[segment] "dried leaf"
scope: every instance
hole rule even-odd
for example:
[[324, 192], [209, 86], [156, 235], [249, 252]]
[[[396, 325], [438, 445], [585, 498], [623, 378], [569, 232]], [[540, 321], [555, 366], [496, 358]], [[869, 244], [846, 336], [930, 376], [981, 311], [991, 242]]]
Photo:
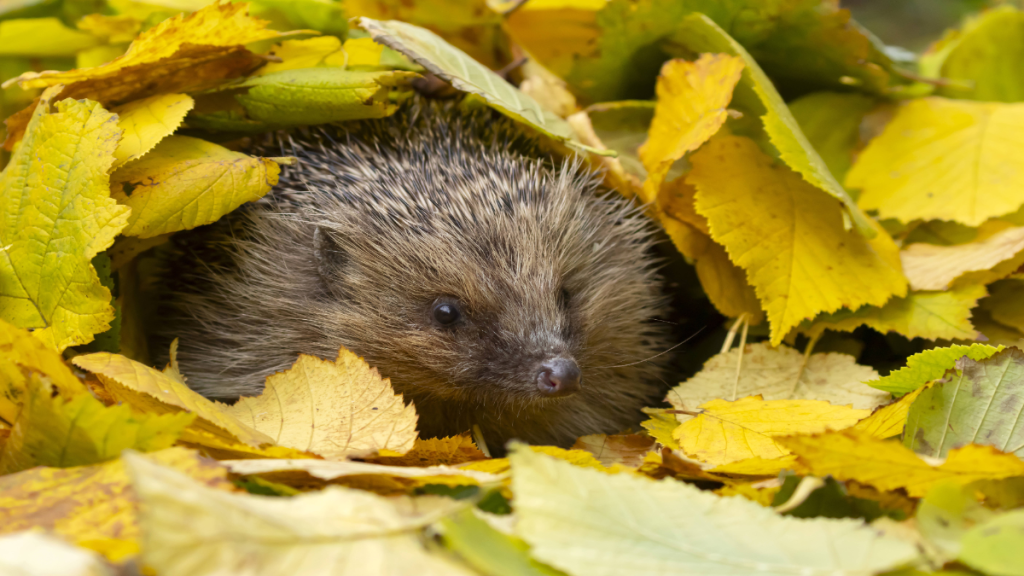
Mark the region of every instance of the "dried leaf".
[[363, 459], [366, 461], [385, 465], [398, 466], [415, 466], [456, 465], [479, 460], [483, 460], [487, 458], [477, 447], [468, 433], [450, 437], [425, 439], [417, 438], [412, 449], [400, 456], [372, 456]]
[[276, 444], [315, 453], [329, 459], [341, 459], [354, 455], [365, 455], [385, 450], [402, 454], [413, 448], [416, 437], [417, 416], [413, 404], [405, 405], [401, 395], [394, 395], [389, 379], [384, 379], [360, 357], [343, 348], [334, 362], [302, 354], [292, 368], [268, 377], [264, 391], [259, 397], [243, 398], [226, 412], [255, 429], [271, 436]]
[[584, 450], [594, 455], [602, 465], [610, 467], [616, 464], [632, 468], [637, 468], [643, 463], [646, 456], [654, 447], [655, 439], [637, 434], [626, 434], [614, 435], [596, 434], [579, 437], [572, 447], [573, 450]]
[[1024, 227], [1014, 227], [1002, 231], [982, 240], [950, 246], [940, 246], [922, 243], [915, 243], [903, 249], [900, 254], [904, 272], [909, 281], [912, 290], [947, 290], [955, 284], [988, 284], [1012, 274], [1024, 263]]

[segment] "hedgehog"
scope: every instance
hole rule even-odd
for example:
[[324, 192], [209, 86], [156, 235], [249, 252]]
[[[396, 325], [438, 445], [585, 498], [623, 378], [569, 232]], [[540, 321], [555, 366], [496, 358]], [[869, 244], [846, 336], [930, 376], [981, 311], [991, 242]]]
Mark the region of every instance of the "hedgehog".
[[296, 157], [296, 164], [283, 167], [276, 189], [259, 201], [245, 205], [214, 224], [178, 235], [164, 275], [163, 318], [156, 349], [166, 350], [171, 339], [179, 338], [178, 363], [190, 387], [207, 397], [224, 401], [260, 394], [266, 376], [290, 368], [300, 353], [333, 358], [343, 346], [373, 365], [418, 412], [421, 437], [454, 435], [476, 427], [488, 444], [499, 448], [512, 437], [535, 444], [570, 445], [581, 435], [616, 432], [639, 423], [640, 409], [658, 396], [667, 334], [657, 319], [664, 315], [651, 223], [638, 206], [601, 186], [601, 178], [578, 159], [545, 155], [537, 138], [493, 111], [418, 99], [390, 117], [271, 134], [251, 151], [262, 155]]

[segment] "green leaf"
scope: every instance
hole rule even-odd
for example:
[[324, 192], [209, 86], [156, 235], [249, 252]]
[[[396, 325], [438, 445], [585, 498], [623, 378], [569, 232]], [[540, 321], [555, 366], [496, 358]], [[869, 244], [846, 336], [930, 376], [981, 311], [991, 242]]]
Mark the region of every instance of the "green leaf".
[[510, 456], [517, 522], [515, 531], [532, 546], [532, 556], [572, 575], [730, 575], [755, 573], [766, 576], [801, 574], [808, 576], [872, 573], [899, 566], [918, 557], [914, 545], [882, 534], [857, 520], [787, 518], [744, 498], [724, 498], [672, 479], [655, 482], [625, 474], [609, 475], [596, 470], [580, 468], [517, 445]]
[[121, 133], [116, 116], [107, 112], [96, 102], [67, 100], [57, 103], [55, 112], [50, 111], [52, 99], [60, 88], [46, 90], [33, 114], [24, 138], [0, 177], [0, 316], [20, 328], [35, 329], [35, 335], [57, 350], [91, 341], [94, 335], [108, 330], [115, 316], [109, 290], [102, 286], [90, 260], [109, 246], [128, 220], [130, 210], [111, 199], [108, 174]]
[[995, 347], [983, 344], [973, 344], [969, 345], [955, 345], [943, 348], [935, 348], [918, 353], [908, 358], [905, 367], [895, 371], [880, 379], [866, 382], [870, 386], [893, 393], [898, 396], [911, 392], [929, 382], [940, 378], [950, 369], [954, 367], [957, 360], [965, 356], [975, 360], [983, 360], [1002, 350], [1003, 346]]
[[938, 93], [949, 97], [984, 101], [1017, 102], [1024, 101], [1024, 72], [1019, 65], [1024, 58], [1024, 13], [1009, 4], [982, 13], [967, 22], [961, 31], [954, 32], [942, 40], [921, 59], [921, 69], [926, 76], [943, 78], [951, 82], [938, 88]]
[[520, 539], [503, 534], [493, 528], [468, 508], [451, 517], [443, 520], [438, 524], [446, 546], [479, 571], [490, 576], [556, 576], [564, 573], [531, 559], [529, 553], [529, 546]]
[[138, 415], [127, 405], [105, 406], [90, 394], [81, 393], [69, 401], [51, 395], [50, 387], [37, 378], [29, 382], [25, 403], [6, 443], [0, 446], [0, 474], [8, 474], [36, 466], [69, 467], [99, 463], [116, 458], [126, 449], [134, 449], [146, 452], [160, 450], [171, 446], [196, 416], [186, 413], [161, 415], [153, 414]]
[[995, 576], [1024, 576], [1024, 564], [1021, 560], [1021, 551], [1024, 547], [1024, 508], [1003, 514], [973, 528], [966, 533], [961, 541], [962, 549], [959, 559], [964, 563], [987, 574]]
[[738, 56], [743, 59], [745, 65], [740, 82], [735, 89], [733, 102], [760, 116], [768, 136], [784, 162], [812, 185], [839, 200], [844, 209], [844, 223], [849, 230], [851, 222], [864, 237], [873, 238], [876, 234], [870, 222], [829, 170], [824, 161], [804, 134], [780, 95], [754, 59], [744, 48], [710, 19], [702, 14], [695, 14], [685, 19], [677, 36], [689, 49], [698, 52], [722, 52]]
[[369, 32], [374, 40], [398, 51], [443, 79], [450, 82], [456, 89], [480, 96], [492, 107], [514, 120], [524, 123], [556, 139], [581, 150], [592, 150], [575, 140], [575, 133], [567, 122], [548, 110], [500, 76], [427, 29], [397, 21], [378, 21], [363, 17], [360, 21], [360, 26]]
[[96, 46], [100, 42], [94, 36], [66, 27], [59, 18], [50, 17], [46, 18], [7, 20], [0, 22], [0, 56], [26, 56], [33, 57], [64, 56], [75, 56], [78, 51]]
[[342, 121], [386, 117], [398, 108], [389, 98], [393, 88], [404, 84], [417, 74], [397, 71], [351, 71], [334, 67], [313, 67], [275, 72], [254, 77], [234, 87], [250, 87], [247, 93], [236, 96], [236, 100], [244, 107], [250, 118], [270, 126], [285, 126], [319, 124]]
[[953, 482], [943, 482], [930, 489], [919, 505], [915, 518], [922, 535], [942, 553], [946, 561], [953, 560], [960, 554], [962, 538], [970, 527], [991, 518], [995, 514], [983, 506], [973, 497], [974, 490]]
[[189, 229], [213, 222], [242, 204], [262, 197], [276, 184], [280, 168], [274, 161], [232, 151], [207, 141], [185, 136], [169, 136], [142, 158], [119, 169], [110, 177], [114, 198], [132, 209], [124, 235], [150, 238], [172, 232]]
[[[604, 103], [590, 107], [587, 111], [594, 131], [606, 147], [618, 153], [618, 159], [627, 173], [635, 175], [641, 180], [646, 178], [646, 170], [639, 157], [638, 149], [647, 140], [649, 127], [653, 118], [655, 105], [654, 101], [621, 101]], [[666, 180], [675, 180], [683, 171], [673, 166], [666, 175]]]
[[790, 103], [789, 108], [794, 118], [812, 146], [822, 158], [832, 175], [841, 182], [852, 163], [852, 155], [860, 137], [860, 126], [864, 115], [874, 107], [876, 101], [864, 95], [853, 93], [815, 92]]
[[[271, 20], [271, 28], [283, 31], [298, 29], [309, 29], [344, 38], [348, 30], [348, 20], [342, 3], [335, 0], [250, 0], [250, 13], [254, 16]], [[283, 20], [279, 25], [277, 20]]]
[[909, 411], [904, 436], [904, 445], [920, 454], [936, 457], [945, 457], [950, 449], [969, 444], [991, 445], [1002, 451], [1024, 457], [1024, 352], [1017, 348], [1009, 348], [998, 352], [986, 359], [976, 361], [968, 357], [956, 360], [956, 371], [923, 392], [914, 402]]

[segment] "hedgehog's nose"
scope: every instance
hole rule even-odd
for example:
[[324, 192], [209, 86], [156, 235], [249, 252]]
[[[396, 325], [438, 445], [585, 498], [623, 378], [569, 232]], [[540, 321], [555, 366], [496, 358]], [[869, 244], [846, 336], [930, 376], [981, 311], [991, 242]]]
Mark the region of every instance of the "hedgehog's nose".
[[550, 358], [542, 363], [537, 378], [537, 384], [540, 391], [548, 397], [562, 397], [571, 395], [581, 390], [581, 371], [574, 359], [562, 357]]

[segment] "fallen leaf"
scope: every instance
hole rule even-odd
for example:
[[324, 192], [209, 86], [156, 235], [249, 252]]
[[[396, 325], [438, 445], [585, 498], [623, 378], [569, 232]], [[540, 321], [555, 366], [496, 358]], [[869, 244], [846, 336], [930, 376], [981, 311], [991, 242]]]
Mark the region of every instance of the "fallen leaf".
[[921, 533], [928, 542], [940, 550], [943, 562], [953, 561], [959, 556], [961, 549], [961, 540], [968, 529], [973, 525], [989, 519], [995, 515], [975, 499], [973, 490], [953, 482], [945, 482], [934, 485], [920, 502], [915, 519]]
[[823, 400], [783, 400], [765, 401], [755, 396], [734, 401], [714, 400], [704, 403], [698, 415], [676, 428], [673, 434], [686, 454], [710, 465], [717, 466], [755, 457], [768, 460], [785, 456], [788, 452], [773, 438], [793, 434], [810, 434], [849, 427], [870, 414], [869, 410], [859, 410], [846, 406], [834, 406]]
[[904, 489], [910, 497], [923, 497], [933, 485], [943, 481], [951, 481], [963, 485], [979, 480], [1007, 478], [1024, 475], [1024, 462], [1015, 456], [1001, 453], [989, 446], [968, 445], [951, 451], [944, 462], [930, 463], [896, 441], [876, 439], [861, 431], [842, 430], [811, 436], [795, 436], [775, 438], [778, 443], [797, 455], [800, 465], [810, 473], [820, 477], [831, 475], [840, 480], [853, 480], [886, 491]]
[[62, 576], [104, 576], [110, 572], [101, 557], [91, 552], [71, 545], [59, 538], [42, 532], [33, 530], [0, 537], [0, 573], [16, 576], [49, 576], [58, 574]]
[[484, 574], [492, 574], [496, 576], [564, 576], [564, 574], [531, 558], [528, 545], [520, 539], [496, 530], [492, 525], [480, 517], [483, 513], [475, 509], [467, 509], [441, 521], [437, 527], [446, 546], [470, 565]]
[[644, 203], [654, 201], [670, 166], [689, 152], [695, 150], [719, 130], [728, 117], [726, 108], [745, 65], [739, 57], [722, 54], [704, 54], [694, 62], [678, 59], [669, 60], [662, 67], [657, 84], [657, 102], [647, 141], [639, 150], [640, 157], [647, 171], [647, 178], [644, 184]]
[[666, 398], [676, 409], [693, 411], [706, 402], [717, 399], [734, 400], [758, 394], [767, 401], [792, 399], [821, 400], [837, 405], [850, 405], [858, 409], [872, 409], [887, 401], [890, 396], [862, 383], [879, 377], [870, 367], [858, 365], [853, 357], [838, 353], [813, 354], [808, 357], [789, 347], [772, 348], [767, 343], [747, 344], [741, 354], [739, 347], [715, 356], [707, 361], [699, 373], [669, 391]]
[[982, 240], [951, 246], [940, 246], [922, 243], [915, 243], [903, 249], [900, 254], [904, 272], [909, 281], [912, 290], [947, 290], [956, 283], [971, 284], [988, 284], [1012, 274], [1024, 263], [1024, 227], [1012, 227]]
[[24, 139], [0, 177], [0, 308], [3, 319], [21, 328], [35, 329], [33, 334], [57, 350], [91, 341], [94, 335], [108, 330], [115, 316], [110, 291], [102, 285], [90, 260], [110, 245], [129, 217], [129, 210], [109, 198], [109, 171], [120, 134], [115, 117], [94, 102], [60, 101], [51, 112], [51, 104], [59, 89], [45, 91], [33, 113]]
[[641, 426], [646, 430], [648, 434], [662, 445], [671, 449], [677, 450], [681, 449], [673, 435], [674, 430], [679, 426], [679, 422], [674, 414], [665, 413], [663, 409], [651, 408], [645, 408], [643, 410], [651, 418], [641, 422]]
[[[245, 570], [254, 575], [291, 573], [309, 575], [375, 574], [468, 575], [468, 571], [440, 556], [426, 551], [418, 536], [424, 526], [466, 505], [452, 500], [419, 499], [396, 502], [370, 493], [334, 486], [316, 493], [280, 498], [226, 492], [207, 487], [179, 472], [130, 453], [124, 457], [141, 504], [142, 561], [163, 576], [197, 576], [232, 573]], [[404, 502], [406, 511], [396, 505]]]
[[1020, 136], [1024, 128], [1024, 104], [960, 101], [931, 97], [911, 101], [903, 105], [881, 134], [872, 140], [857, 159], [846, 178], [846, 186], [861, 189], [859, 204], [864, 210], [877, 210], [880, 218], [894, 218], [903, 222], [934, 219], [955, 221], [974, 227], [991, 218], [1015, 212], [1024, 204], [1024, 172], [1018, 169], [1016, 160], [1024, 151], [1024, 141]]
[[905, 297], [894, 297], [881, 306], [866, 306], [854, 311], [842, 310], [829, 314], [823, 314], [801, 325], [799, 330], [812, 338], [827, 330], [844, 331], [850, 332], [861, 326], [866, 325], [882, 333], [895, 332], [910, 339], [921, 338], [932, 340], [975, 340], [979, 334], [972, 323], [972, 314], [977, 302], [988, 293], [983, 285], [969, 285], [946, 291], [909, 292]]
[[94, 464], [117, 458], [124, 449], [135, 449], [146, 452], [162, 450], [172, 445], [195, 417], [190, 414], [137, 414], [127, 405], [105, 406], [90, 394], [83, 392], [69, 400], [52, 396], [51, 387], [39, 380], [34, 380], [28, 383], [24, 404], [12, 426], [10, 435], [0, 447], [0, 474], [8, 474], [37, 466], [68, 467]]
[[[139, 528], [136, 519], [136, 499], [122, 460], [115, 460], [103, 464], [70, 468], [53, 468], [39, 467], [0, 478], [0, 533], [9, 534], [34, 528], [48, 530], [86, 548], [100, 549], [112, 561], [119, 562], [138, 552]], [[200, 482], [222, 490], [230, 490], [233, 486], [227, 479], [227, 470], [192, 451], [181, 448], [172, 448], [149, 454], [145, 457], [178, 470]]]
[[149, 97], [112, 109], [119, 117], [119, 125], [123, 130], [123, 135], [114, 154], [115, 158], [114, 169], [142, 157], [162, 140], [173, 133], [180, 125], [185, 116], [194, 104], [192, 98], [183, 94], [167, 94]]
[[572, 447], [573, 450], [584, 450], [594, 455], [602, 465], [610, 467], [616, 464], [632, 468], [637, 468], [643, 463], [646, 456], [654, 447], [655, 439], [637, 434], [621, 434], [617, 435], [595, 434], [578, 438]]
[[43, 377], [61, 397], [68, 400], [78, 395], [87, 393], [84, 385], [71, 371], [61, 356], [27, 331], [16, 327], [0, 319], [0, 428], [12, 426], [21, 410], [28, 391], [29, 382], [34, 380], [39, 382]]
[[341, 459], [350, 456], [371, 454], [385, 450], [402, 454], [412, 449], [416, 438], [417, 415], [412, 404], [405, 405], [401, 395], [395, 395], [388, 379], [384, 379], [360, 357], [341, 347], [337, 360], [333, 362], [302, 354], [292, 368], [268, 377], [262, 395], [243, 398], [225, 411], [254, 429], [269, 435], [276, 444], [315, 453], [329, 459]]
[[696, 211], [708, 219], [712, 239], [723, 244], [734, 262], [744, 269], [767, 315], [771, 328], [771, 344], [778, 345], [793, 326], [824, 311], [831, 312], [843, 307], [855, 309], [864, 305], [882, 305], [893, 296], [904, 296], [907, 282], [901, 274], [896, 245], [880, 228], [876, 239], [869, 241], [855, 233], [843, 230], [841, 209], [834, 200], [822, 194], [784, 166], [778, 166], [749, 138], [718, 135], [691, 156], [692, 170], [686, 180], [697, 188]]
[[69, 28], [57, 17], [45, 17], [43, 18], [9, 19], [0, 22], [0, 56], [25, 56], [34, 58], [75, 56], [77, 52], [96, 46], [100, 42], [95, 36]]
[[924, 390], [910, 408], [903, 444], [918, 453], [934, 457], [945, 457], [950, 449], [970, 444], [991, 445], [1001, 451], [1024, 457], [1024, 352], [1016, 348], [1007, 348], [979, 361], [964, 356], [956, 361], [956, 370]]
[[[180, 377], [174, 377], [174, 373], [161, 372], [120, 355], [107, 353], [96, 353], [74, 357], [73, 361], [75, 365], [96, 375], [114, 397], [144, 413], [177, 413], [183, 411], [195, 414], [197, 418], [192, 426], [199, 434], [204, 432], [229, 444], [239, 442], [254, 447], [274, 441], [268, 436], [248, 426], [231, 414], [230, 407], [210, 401], [189, 388]], [[202, 442], [202, 436], [192, 436], [187, 434], [184, 439]]]
[[150, 238], [211, 223], [246, 202], [255, 200], [268, 193], [277, 182], [280, 168], [273, 160], [251, 156], [230, 150], [204, 140], [183, 136], [172, 136], [165, 139], [143, 158], [119, 169], [111, 176], [112, 198], [132, 209], [124, 235]]
[[[897, 567], [918, 557], [914, 546], [883, 534], [854, 519], [789, 519], [744, 498], [723, 498], [671, 479], [655, 481], [582, 469], [520, 447], [512, 451], [513, 485], [517, 517], [516, 533], [530, 544], [532, 557], [573, 575], [596, 574], [691, 574], [720, 575], [756, 572], [767, 575], [800, 573], [812, 575], [871, 573]], [[834, 554], [839, 548], [857, 553]], [[686, 513], [665, 513], [675, 509]]]
[[1024, 576], [1024, 569], [1021, 565], [1019, 551], [1024, 543], [1024, 510], [1016, 510], [999, 515], [970, 529], [964, 534], [959, 559], [963, 563], [984, 573], [1009, 576]]
[[567, 122], [543, 107], [503, 78], [429, 30], [410, 24], [393, 20], [389, 21], [379, 21], [364, 17], [359, 20], [360, 26], [369, 32], [373, 39], [403, 54], [433, 73], [452, 84], [456, 89], [480, 96], [489, 105], [505, 115], [569, 145], [585, 151], [590, 149], [575, 140], [575, 133]]
[[400, 456], [384, 456], [380, 455], [367, 457], [363, 459], [372, 463], [395, 466], [421, 466], [444, 465], [456, 465], [479, 460], [483, 460], [487, 458], [477, 447], [468, 433], [455, 436], [442, 438], [433, 438], [427, 439], [417, 438], [411, 450]]
[[903, 395], [918, 389], [927, 383], [943, 376], [947, 370], [954, 368], [956, 361], [965, 356], [977, 361], [987, 359], [1004, 348], [978, 343], [969, 345], [954, 345], [947, 347], [933, 348], [913, 355], [908, 358], [905, 366], [880, 379], [866, 382], [870, 386], [899, 395]]
[[909, 411], [914, 401], [926, 387], [922, 386], [887, 405], [878, 408], [868, 417], [855, 424], [852, 429], [864, 432], [875, 438], [883, 439], [890, 438], [903, 434]]
[[814, 92], [790, 102], [788, 106], [801, 131], [811, 145], [819, 154], [833, 176], [841, 182], [852, 164], [853, 154], [859, 143], [862, 118], [877, 104], [874, 99], [860, 93]]
[[[55, 92], [66, 98], [95, 100], [103, 104], [118, 105], [157, 94], [198, 92], [215, 86], [227, 79], [238, 77], [258, 67], [264, 61], [243, 46], [256, 41], [283, 36], [279, 32], [265, 29], [265, 21], [247, 16], [248, 5], [244, 3], [214, 3], [191, 14], [178, 14], [159, 23], [136, 38], [123, 55], [96, 67], [66, 71], [29, 72], [4, 82], [5, 87], [15, 82], [24, 89], [64, 85]], [[19, 138], [29, 115], [24, 111], [7, 119], [8, 140], [5, 144], [9, 150]]]

